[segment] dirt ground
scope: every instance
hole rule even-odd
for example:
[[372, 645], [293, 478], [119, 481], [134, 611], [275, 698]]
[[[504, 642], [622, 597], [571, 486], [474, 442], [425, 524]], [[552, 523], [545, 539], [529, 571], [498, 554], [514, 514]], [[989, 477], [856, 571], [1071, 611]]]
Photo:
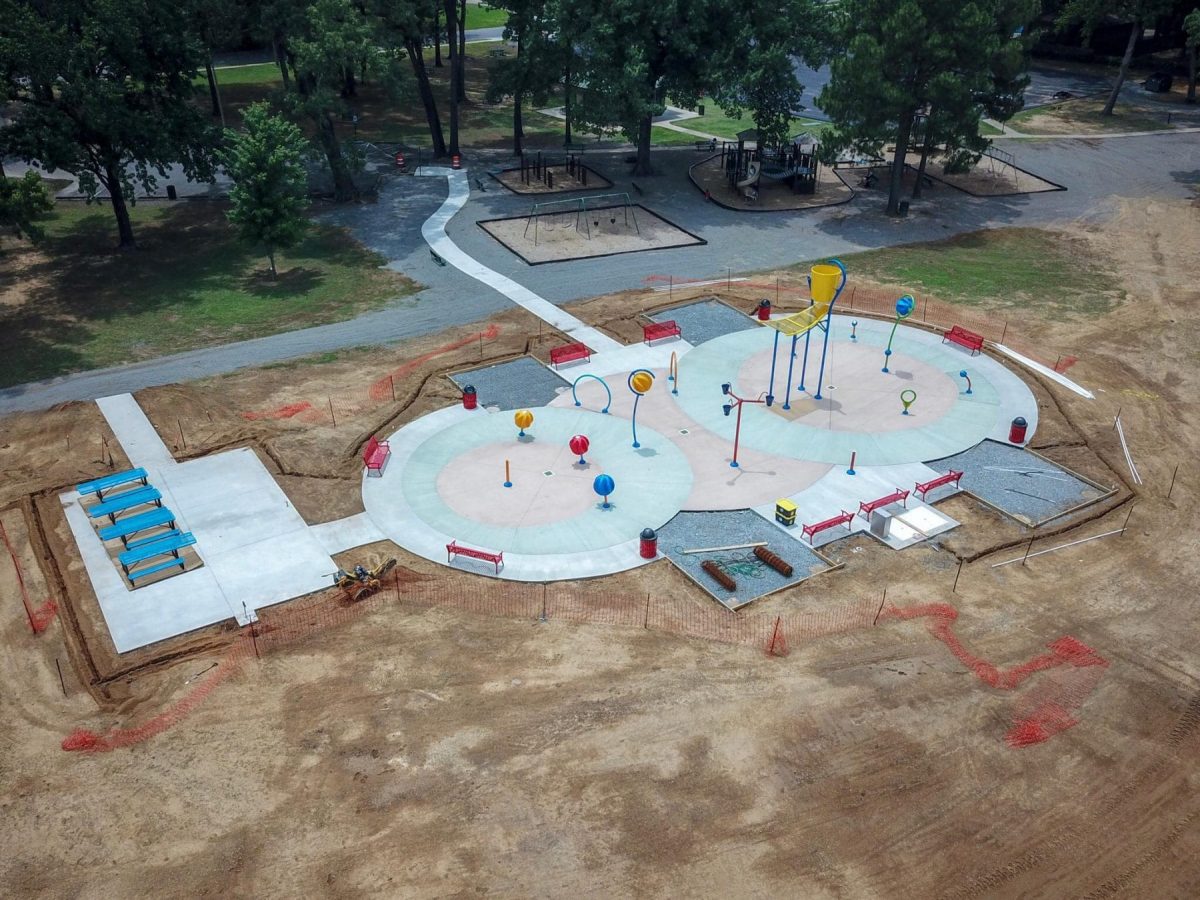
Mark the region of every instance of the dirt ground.
[[[439, 592], [444, 604], [382, 600], [341, 621], [335, 596], [314, 598], [306, 636], [255, 657], [229, 626], [118, 657], [110, 650], [72, 551], [55, 494], [79, 479], [124, 464], [92, 403], [0, 421], [0, 518], [13, 549], [0, 545], [2, 715], [0, 738], [0, 886], [8, 897], [406, 896], [1061, 897], [1192, 897], [1200, 890], [1200, 693], [1192, 623], [1200, 564], [1189, 524], [1198, 489], [1197, 320], [1200, 208], [1141, 199], [1120, 203], [1111, 222], [1074, 230], [1117, 261], [1132, 300], [1100, 319], [1032, 320], [1031, 341], [1091, 348], [1069, 373], [1098, 394], [1093, 402], [1033, 380], [1041, 421], [1034, 448], [1120, 491], [1113, 501], [1076, 521], [1054, 523], [1034, 534], [964, 497], [946, 508], [965, 524], [942, 542], [895, 554], [859, 538], [829, 548], [842, 568], [755, 604], [756, 617], [836, 616], [841, 603], [866, 605], [865, 620], [792, 631], [787, 656], [650, 624], [661, 604], [712, 606], [667, 564], [554, 589], [580, 613], [539, 618], [537, 586], [509, 589], [527, 615], [469, 612], [483, 582], [377, 544], [339, 561], [398, 556], [405, 579]], [[347, 353], [138, 394], [152, 421], [181, 456], [253, 445], [311, 523], [359, 511], [357, 450], [365, 438], [455, 399], [445, 373], [530, 351], [541, 357], [562, 339], [517, 309], [486, 322], [384, 350]], [[139, 729], [211, 683], [205, 702], [160, 732], [109, 752], [64, 752], [60, 744], [76, 727]], [[633, 315], [683, 298], [632, 290], [575, 306], [581, 317], [631, 341], [641, 336]], [[1104, 664], [1012, 674], [1066, 635], [1089, 647]], [[1058, 703], [1048, 740], [1006, 741], [1019, 719], [1050, 697]], [[21, 607], [18, 568], [35, 603], [50, 594], [59, 611], [35, 636]], [[1129, 515], [1127, 532], [997, 569], [1036, 538], [1035, 550], [1118, 529]], [[1111, 421], [1119, 408], [1144, 485], [1131, 486]], [[646, 624], [596, 625], [604, 609], [646, 604]], [[751, 288], [716, 293], [748, 310], [757, 293]], [[288, 617], [288, 603], [263, 614], [264, 635]], [[896, 613], [929, 602], [950, 605], [915, 619]]]
[[604, 256], [706, 243], [702, 239], [673, 224], [640, 204], [629, 204], [573, 209], [565, 208], [533, 217], [523, 216], [479, 221], [478, 225], [511, 252], [531, 264]]
[[603, 189], [612, 187], [612, 182], [582, 163], [579, 172], [569, 171], [565, 163], [544, 166], [548, 176], [544, 179], [531, 172], [528, 183], [523, 182], [520, 168], [509, 169], [496, 173], [493, 177], [511, 191], [520, 194], [548, 194]]

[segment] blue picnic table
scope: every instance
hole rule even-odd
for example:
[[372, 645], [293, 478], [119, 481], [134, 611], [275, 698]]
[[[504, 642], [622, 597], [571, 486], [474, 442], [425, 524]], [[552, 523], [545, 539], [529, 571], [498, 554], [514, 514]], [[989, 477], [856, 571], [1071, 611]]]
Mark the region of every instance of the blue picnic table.
[[103, 527], [98, 530], [99, 537], [105, 541], [119, 538], [127, 549], [133, 549], [138, 543], [147, 543], [162, 536], [158, 535], [131, 540], [133, 536], [141, 532], [165, 526], [170, 530], [175, 529], [175, 514], [164, 506], [146, 512], [124, 517], [110, 526]]
[[[135, 586], [137, 580], [154, 573], [178, 566], [182, 569], [186, 566], [186, 560], [178, 553], [182, 548], [196, 544], [195, 537], [189, 532], [181, 533], [173, 532], [149, 542], [145, 542], [135, 549], [121, 553], [118, 558], [126, 575]], [[166, 555], [169, 558], [131, 572], [132, 568], [140, 563], [151, 561]]]
[[76, 488], [80, 495], [95, 494], [98, 499], [103, 500], [104, 492], [116, 487], [139, 481], [144, 487], [148, 482], [148, 477], [145, 469], [140, 467], [101, 477], [93, 480], [78, 484]]
[[161, 506], [161, 493], [155, 488], [147, 486], [124, 492], [118, 495], [91, 507], [87, 511], [89, 517], [94, 519], [107, 515], [114, 524], [118, 515], [131, 509], [151, 503], [157, 506]]

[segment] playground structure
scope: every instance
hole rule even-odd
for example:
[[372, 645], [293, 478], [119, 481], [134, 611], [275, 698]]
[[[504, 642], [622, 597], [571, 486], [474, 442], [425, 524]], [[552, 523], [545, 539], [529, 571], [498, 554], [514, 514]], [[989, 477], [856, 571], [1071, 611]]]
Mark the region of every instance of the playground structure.
[[540, 151], [523, 153], [517, 166], [492, 172], [493, 177], [512, 192], [520, 194], [546, 194], [573, 191], [603, 190], [612, 187], [612, 182], [584, 163], [580, 157], [573, 153], [557, 156]]
[[813, 304], [808, 309], [782, 319], [774, 320], [769, 319], [762, 323], [775, 331], [771, 361], [771, 371], [766, 396], [766, 406], [773, 406], [775, 376], [780, 334], [791, 336], [791, 347], [788, 358], [788, 370], [785, 383], [785, 398], [783, 409], [790, 410], [790, 395], [797, 342], [802, 334], [805, 340], [804, 352], [798, 389], [802, 393], [806, 390], [805, 384], [812, 331], [817, 328], [823, 335], [821, 360], [814, 399], [820, 401], [829, 341], [830, 325], [834, 305], [846, 285], [847, 277], [845, 266], [840, 260], [832, 259], [827, 263], [813, 266], [808, 279]]
[[728, 182], [740, 196], [747, 200], [756, 201], [763, 180], [785, 184], [796, 194], [814, 194], [817, 189], [820, 165], [817, 157], [818, 141], [806, 132], [800, 132], [778, 146], [759, 146], [757, 129], [748, 129], [738, 133], [736, 143], [724, 142], [720, 148], [720, 162]]
[[[540, 239], [548, 237], [559, 238], [582, 234], [590, 241], [593, 236], [593, 227], [598, 231], [629, 230], [631, 223], [634, 232], [640, 234], [635, 205], [626, 192], [537, 203], [533, 204], [528, 216], [523, 236], [528, 239], [530, 228], [533, 228], [533, 242], [536, 247]], [[605, 228], [603, 223], [606, 218], [615, 229]], [[622, 225], [617, 226], [618, 219]]]

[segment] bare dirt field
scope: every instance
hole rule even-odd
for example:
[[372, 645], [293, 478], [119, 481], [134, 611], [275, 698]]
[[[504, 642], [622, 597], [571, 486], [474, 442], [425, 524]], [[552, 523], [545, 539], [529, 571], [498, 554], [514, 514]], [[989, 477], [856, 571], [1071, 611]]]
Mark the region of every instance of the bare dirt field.
[[[1094, 402], [1032, 379], [1041, 421], [1034, 449], [1119, 491], [1107, 504], [1033, 533], [964, 497], [945, 508], [964, 525], [941, 541], [895, 554], [861, 538], [826, 549], [844, 567], [754, 604], [751, 619], [723, 613], [665, 562], [610, 578], [550, 586], [501, 585], [434, 565], [385, 544], [359, 549], [339, 563], [398, 556], [397, 581], [370, 602], [347, 608], [332, 591], [266, 611], [254, 636], [220, 626], [122, 657], [112, 653], [55, 498], [66, 485], [124, 464], [93, 403], [0, 421], [0, 610], [3, 731], [0, 735], [0, 886], [8, 897], [379, 896], [1090, 897], [1193, 897], [1200, 891], [1200, 666], [1194, 650], [1196, 447], [1200, 208], [1139, 199], [1119, 205], [1111, 222], [1072, 230], [1116, 262], [1131, 300], [1101, 317], [1028, 318], [1024, 337], [1045, 348], [1088, 347], [1069, 375], [1098, 393]], [[359, 511], [357, 450], [366, 438], [456, 399], [445, 373], [530, 352], [541, 357], [562, 339], [520, 310], [387, 350], [356, 351], [138, 394], [153, 423], [181, 457], [252, 445], [310, 523]], [[574, 306], [586, 320], [630, 341], [641, 337], [635, 315], [687, 297], [636, 290]], [[1127, 532], [995, 569], [1012, 556], [1120, 528], [1129, 515]], [[1111, 420], [1119, 409], [1145, 485], [1131, 485]], [[759, 638], [779, 616], [789, 653], [768, 657]], [[108, 752], [64, 752], [63, 741], [81, 727]], [[57, 604], [32, 634], [17, 571], [33, 604]], [[735, 285], [718, 296], [747, 311], [762, 292]]]

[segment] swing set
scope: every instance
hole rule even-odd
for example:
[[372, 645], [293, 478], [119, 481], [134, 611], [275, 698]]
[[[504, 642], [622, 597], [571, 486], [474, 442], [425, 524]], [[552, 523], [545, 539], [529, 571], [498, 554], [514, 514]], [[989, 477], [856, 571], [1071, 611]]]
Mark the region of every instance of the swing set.
[[592, 236], [592, 228], [603, 231], [603, 220], [607, 217], [609, 226], [616, 226], [619, 217], [625, 230], [629, 229], [631, 222], [636, 233], [641, 235], [636, 215], [636, 206], [631, 200], [627, 192], [608, 194], [536, 203], [532, 206], [523, 235], [527, 240], [530, 227], [534, 229], [534, 245], [538, 244], [541, 230], [550, 233], [572, 229], [577, 233], [583, 233], [589, 241]]

